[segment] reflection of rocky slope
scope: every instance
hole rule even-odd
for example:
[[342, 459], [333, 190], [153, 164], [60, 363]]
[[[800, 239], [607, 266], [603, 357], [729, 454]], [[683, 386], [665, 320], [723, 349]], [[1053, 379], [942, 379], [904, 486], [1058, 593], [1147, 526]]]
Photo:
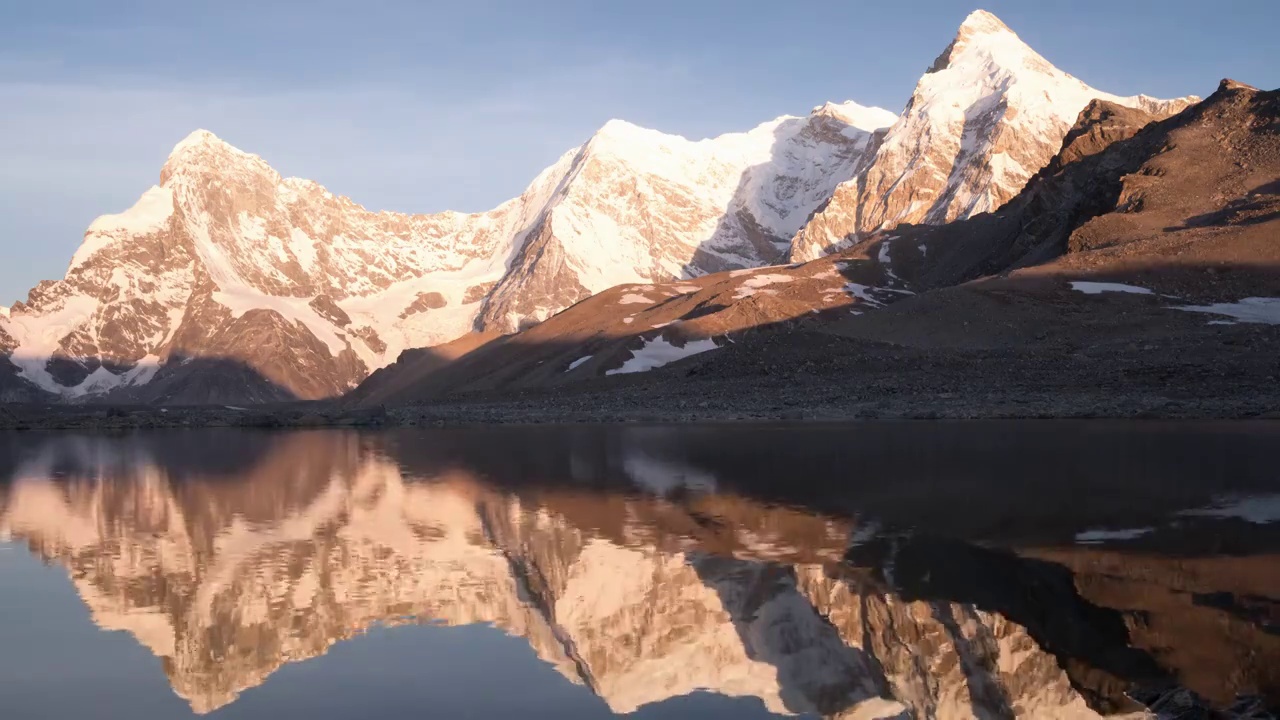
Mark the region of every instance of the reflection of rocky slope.
[[[454, 624], [487, 622], [528, 640], [539, 656], [622, 712], [699, 689], [760, 699], [774, 712], [851, 717], [1097, 717], [1094, 708], [1120, 709], [1124, 687], [1115, 668], [1071, 646], [1065, 656], [1044, 651], [1060, 638], [1034, 621], [998, 567], [983, 594], [970, 597], [954, 587], [922, 596], [921, 574], [901, 550], [858, 567], [840, 561], [856, 530], [852, 522], [713, 492], [718, 480], [710, 473], [628, 448], [614, 466], [632, 481], [626, 494], [549, 489], [499, 490], [466, 471], [445, 468], [411, 483], [381, 450], [354, 436], [320, 433], [279, 437], [244, 468], [205, 473], [160, 462], [154, 453], [123, 442], [54, 443], [26, 456], [0, 491], [0, 531], [25, 540], [35, 552], [63, 563], [100, 627], [127, 630], [160, 657], [175, 689], [199, 711], [213, 710], [260, 683], [284, 662], [304, 660], [378, 622], [433, 620]], [[1069, 584], [1034, 598], [1068, 631], [1094, 619]], [[1011, 576], [1034, 584], [1039, 571], [1006, 555], [1020, 569]], [[581, 457], [577, 476], [599, 476], [596, 461]], [[1263, 657], [1277, 657], [1276, 649], [1241, 635]], [[1109, 652], [1128, 652], [1122, 630]], [[56, 459], [64, 479], [49, 478]]]

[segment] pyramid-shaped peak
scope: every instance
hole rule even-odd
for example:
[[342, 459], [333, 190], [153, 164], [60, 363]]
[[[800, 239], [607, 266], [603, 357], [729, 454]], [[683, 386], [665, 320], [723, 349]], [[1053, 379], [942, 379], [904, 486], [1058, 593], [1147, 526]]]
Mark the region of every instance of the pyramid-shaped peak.
[[270, 168], [260, 157], [243, 151], [229, 144], [208, 130], [199, 129], [191, 133], [174, 146], [167, 159], [161, 174], [162, 183], [176, 172], [204, 172], [210, 170], [223, 170], [233, 167], [240, 168], [253, 167], [256, 171], [269, 172]]
[[970, 65], [993, 65], [1010, 69], [1029, 68], [1042, 72], [1054, 72], [1052, 66], [1019, 38], [1017, 34], [992, 13], [984, 10], [975, 10], [964, 21], [959, 28], [955, 37], [926, 73], [935, 73], [968, 59]]
[[191, 149], [212, 147], [219, 148], [230, 148], [231, 146], [210, 131], [203, 129], [196, 129], [173, 147], [169, 156], [171, 158], [187, 150]]
[[978, 9], [968, 15], [959, 28], [958, 37], [967, 35], [1006, 32], [1012, 32], [1009, 27], [994, 14], [986, 10]]

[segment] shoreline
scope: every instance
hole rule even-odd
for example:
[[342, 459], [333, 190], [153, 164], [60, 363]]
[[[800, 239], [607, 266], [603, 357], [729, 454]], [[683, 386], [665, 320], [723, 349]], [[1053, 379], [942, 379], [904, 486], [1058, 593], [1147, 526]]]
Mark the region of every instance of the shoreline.
[[804, 407], [777, 402], [724, 403], [713, 405], [704, 400], [668, 407], [635, 403], [605, 395], [593, 403], [589, 398], [549, 397], [502, 400], [457, 401], [427, 405], [348, 409], [331, 405], [305, 403], [263, 406], [42, 406], [0, 405], [0, 431], [85, 430], [252, 427], [274, 428], [567, 425], [596, 424], [653, 424], [676, 425], [730, 424], [754, 425], [775, 423], [812, 424], [906, 421], [1039, 421], [1096, 420], [1100, 421], [1251, 422], [1280, 420], [1278, 406], [1258, 399], [1220, 399], [1193, 403], [1157, 397], [1125, 398], [1086, 396], [1071, 398], [988, 398], [982, 403], [966, 397], [924, 400], [880, 400], [841, 405], [820, 404]]

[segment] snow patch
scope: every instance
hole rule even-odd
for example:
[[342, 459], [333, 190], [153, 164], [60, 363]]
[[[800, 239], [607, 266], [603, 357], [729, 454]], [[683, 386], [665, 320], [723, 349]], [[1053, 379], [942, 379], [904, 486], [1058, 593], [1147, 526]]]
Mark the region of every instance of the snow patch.
[[[1215, 314], [1234, 318], [1238, 322], [1276, 325], [1280, 325], [1280, 298], [1272, 297], [1249, 297], [1234, 303], [1217, 303], [1200, 306], [1175, 306], [1170, 309], [1192, 312]], [[1233, 324], [1223, 321], [1211, 321], [1211, 324]]]
[[232, 291], [220, 290], [212, 294], [212, 299], [230, 310], [233, 317], [238, 318], [252, 310], [271, 310], [278, 313], [291, 323], [301, 323], [319, 340], [327, 345], [332, 356], [336, 357], [349, 347], [331, 323], [320, 316], [309, 304], [310, 298], [283, 297], [264, 294], [242, 286]]
[[625, 295], [616, 303], [620, 305], [635, 304], [652, 304], [656, 301], [650, 299], [643, 295], [634, 293], [630, 293]]
[[648, 371], [691, 356], [720, 348], [711, 338], [687, 342], [683, 347], [675, 346], [660, 335], [651, 340], [647, 340], [641, 348], [633, 352], [632, 356], [621, 367], [606, 371], [605, 375], [626, 374]]
[[1108, 282], [1078, 281], [1071, 281], [1071, 289], [1085, 294], [1094, 295], [1110, 292], [1145, 295], [1153, 294], [1152, 290], [1137, 286]]
[[1076, 534], [1075, 539], [1078, 544], [1099, 544], [1110, 541], [1123, 541], [1136, 539], [1155, 531], [1151, 526], [1141, 528], [1119, 529], [1096, 529], [1084, 531]]
[[914, 295], [913, 292], [899, 289], [870, 286], [857, 283], [848, 283], [842, 288], [838, 289], [870, 304], [874, 306], [883, 306], [884, 302], [873, 296], [872, 291], [897, 294], [902, 295]]
[[309, 274], [313, 272], [317, 256], [315, 240], [297, 227], [291, 228], [288, 246], [291, 253], [305, 272]]
[[1209, 507], [1183, 511], [1177, 514], [1181, 516], [1224, 518], [1238, 518], [1254, 524], [1265, 524], [1280, 521], [1280, 494], [1273, 494], [1239, 498], [1222, 498]]
[[577, 368], [592, 359], [593, 355], [588, 355], [573, 361], [569, 365], [565, 372], [569, 372]]
[[791, 282], [796, 279], [792, 276], [774, 273], [755, 275], [742, 283], [735, 292], [734, 299], [742, 299], [754, 295], [758, 291], [770, 285]]

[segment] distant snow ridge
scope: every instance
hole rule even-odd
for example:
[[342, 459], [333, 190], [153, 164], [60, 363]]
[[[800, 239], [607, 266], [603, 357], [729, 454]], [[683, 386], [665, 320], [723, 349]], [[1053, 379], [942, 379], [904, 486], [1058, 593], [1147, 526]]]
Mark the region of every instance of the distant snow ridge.
[[808, 260], [847, 246], [872, 233], [906, 223], [939, 224], [994, 210], [1018, 193], [1030, 177], [1053, 157], [1081, 110], [1095, 97], [1162, 115], [1179, 111], [1200, 98], [1158, 100], [1145, 96], [1119, 97], [1094, 89], [1050, 64], [990, 12], [977, 10], [965, 20], [951, 44], [918, 83], [902, 115], [891, 125], [861, 173], [835, 190], [831, 201], [793, 238], [791, 259]]

